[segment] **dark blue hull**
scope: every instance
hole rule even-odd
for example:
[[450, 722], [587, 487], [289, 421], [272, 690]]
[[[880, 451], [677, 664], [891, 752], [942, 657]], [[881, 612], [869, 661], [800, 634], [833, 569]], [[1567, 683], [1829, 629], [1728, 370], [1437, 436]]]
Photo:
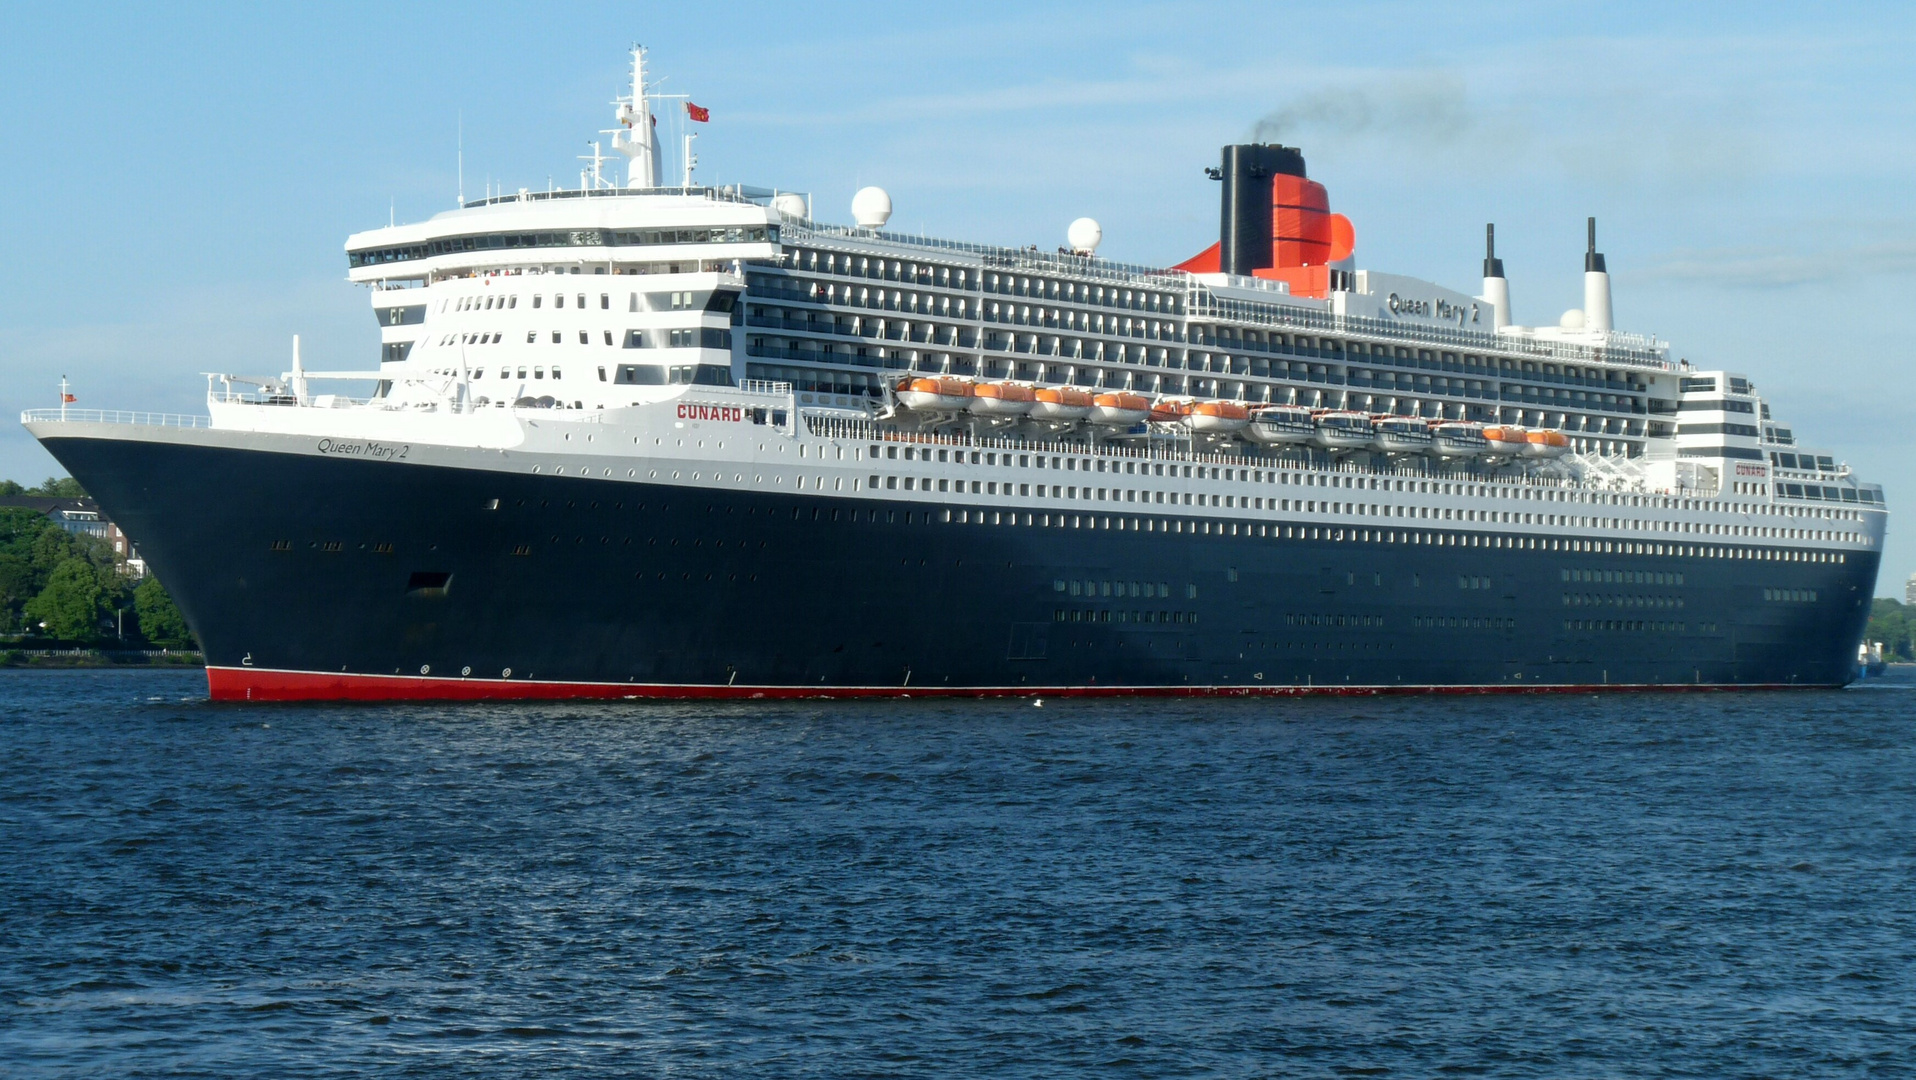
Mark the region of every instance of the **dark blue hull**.
[[[1877, 569], [1874, 553], [1828, 563], [1562, 552], [948, 522], [922, 505], [684, 488], [121, 440], [51, 437], [45, 444], [127, 532], [174, 595], [204, 647], [221, 696], [256, 685], [264, 696], [560, 696], [631, 689], [642, 693], [1309, 689], [1753, 685], [1841, 685], [1850, 681]], [[267, 673], [304, 673], [283, 692], [269, 695]], [[359, 679], [386, 679], [390, 694], [341, 690]]]

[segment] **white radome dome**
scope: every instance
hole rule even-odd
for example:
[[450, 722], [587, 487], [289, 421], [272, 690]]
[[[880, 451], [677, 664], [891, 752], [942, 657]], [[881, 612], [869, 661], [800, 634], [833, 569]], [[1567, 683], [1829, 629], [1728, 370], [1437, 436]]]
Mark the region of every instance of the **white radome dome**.
[[858, 226], [871, 229], [883, 228], [892, 213], [892, 201], [884, 189], [874, 186], [869, 186], [858, 190], [852, 201], [852, 214]]
[[1069, 226], [1067, 232], [1067, 244], [1075, 252], [1091, 253], [1095, 251], [1102, 239], [1102, 229], [1097, 221], [1088, 217], [1082, 217], [1073, 221]]
[[1560, 319], [1560, 328], [1570, 330], [1579, 330], [1585, 328], [1585, 315], [1582, 309], [1569, 309], [1564, 312]]
[[804, 220], [807, 216], [807, 206], [805, 198], [801, 195], [787, 192], [776, 195], [772, 201], [773, 208], [789, 217]]

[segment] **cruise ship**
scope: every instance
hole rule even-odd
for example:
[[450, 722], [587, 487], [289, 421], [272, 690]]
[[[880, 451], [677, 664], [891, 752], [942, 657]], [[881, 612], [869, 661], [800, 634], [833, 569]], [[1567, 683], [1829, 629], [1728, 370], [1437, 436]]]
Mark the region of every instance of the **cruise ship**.
[[1838, 686], [1851, 680], [1886, 530], [1883, 493], [1794, 431], [1745, 372], [1692, 369], [1657, 339], [1614, 328], [1609, 274], [1591, 221], [1581, 304], [1550, 325], [1518, 326], [1491, 232], [1477, 293], [1360, 267], [1355, 232], [1295, 148], [1253, 143], [1222, 148], [1218, 236], [1177, 266], [1127, 265], [1102, 256], [1097, 222], [1072, 221], [1056, 250], [959, 242], [887, 231], [890, 195], [861, 189], [846, 226], [825, 223], [804, 192], [696, 182], [688, 137], [676, 184], [663, 183], [660, 127], [704, 112], [656, 93], [638, 49], [606, 156], [596, 147], [577, 187], [491, 193], [425, 220], [351, 235], [344, 260], [380, 328], [379, 354], [345, 370], [309, 370], [295, 345], [289, 371], [210, 374], [204, 416], [42, 409], [22, 420], [140, 547], [202, 641], [215, 700], [1373, 693]]

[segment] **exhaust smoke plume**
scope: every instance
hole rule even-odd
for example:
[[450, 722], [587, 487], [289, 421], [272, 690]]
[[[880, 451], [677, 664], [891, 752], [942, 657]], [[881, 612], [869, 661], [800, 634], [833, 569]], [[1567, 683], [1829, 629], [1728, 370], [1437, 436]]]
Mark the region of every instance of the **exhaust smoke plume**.
[[1307, 138], [1315, 143], [1367, 137], [1407, 138], [1434, 144], [1453, 144], [1467, 137], [1477, 127], [1478, 119], [1467, 101], [1465, 87], [1459, 78], [1440, 74], [1386, 80], [1374, 85], [1327, 89], [1308, 94], [1264, 116], [1253, 126], [1252, 137], [1255, 142], [1280, 142], [1295, 145]]

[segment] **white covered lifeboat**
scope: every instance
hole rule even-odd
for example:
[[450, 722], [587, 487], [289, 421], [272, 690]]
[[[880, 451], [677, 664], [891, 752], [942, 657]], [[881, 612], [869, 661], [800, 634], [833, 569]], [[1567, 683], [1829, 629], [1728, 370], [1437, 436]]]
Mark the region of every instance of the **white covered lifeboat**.
[[1360, 412], [1341, 410], [1319, 410], [1313, 413], [1313, 422], [1315, 426], [1314, 441], [1319, 445], [1332, 450], [1360, 450], [1368, 447], [1373, 436], [1373, 426], [1369, 416]]
[[1244, 436], [1251, 441], [1268, 445], [1305, 444], [1313, 442], [1315, 431], [1310, 408], [1302, 406], [1280, 404], [1253, 407]]
[[1458, 458], [1478, 456], [1488, 452], [1488, 445], [1481, 425], [1462, 421], [1444, 421], [1431, 424], [1432, 442], [1432, 452], [1441, 457], [1454, 457]]
[[1431, 450], [1433, 440], [1428, 424], [1423, 420], [1415, 417], [1392, 415], [1380, 415], [1372, 418], [1373, 432], [1371, 446], [1388, 454], [1420, 454]]

